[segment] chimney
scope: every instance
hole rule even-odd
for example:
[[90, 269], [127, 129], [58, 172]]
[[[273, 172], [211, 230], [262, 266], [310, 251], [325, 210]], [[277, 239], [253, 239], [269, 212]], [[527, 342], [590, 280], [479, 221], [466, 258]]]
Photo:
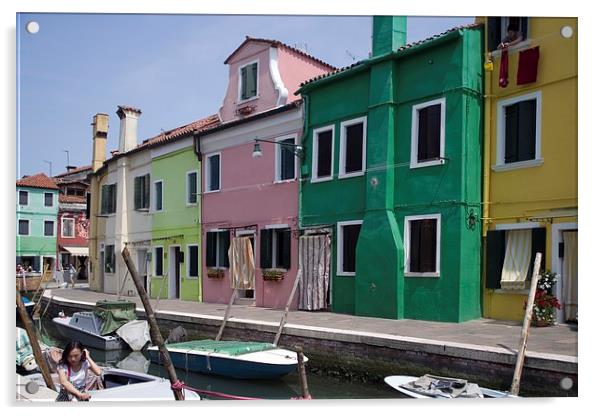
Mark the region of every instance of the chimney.
[[402, 46], [406, 44], [407, 28], [407, 16], [373, 16], [372, 37], [372, 57], [375, 57], [387, 54], [397, 50]]
[[93, 140], [92, 171], [95, 172], [102, 166], [106, 158], [106, 145], [108, 129], [108, 114], [98, 113], [93, 118]]
[[119, 146], [118, 150], [120, 153], [124, 153], [136, 147], [137, 143], [137, 129], [138, 119], [142, 111], [134, 107], [124, 106], [118, 106], [117, 114], [120, 119], [120, 125]]

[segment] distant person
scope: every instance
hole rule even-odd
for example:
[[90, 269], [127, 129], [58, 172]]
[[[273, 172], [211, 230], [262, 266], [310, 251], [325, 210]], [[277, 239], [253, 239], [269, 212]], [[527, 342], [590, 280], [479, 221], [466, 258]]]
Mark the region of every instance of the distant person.
[[71, 284], [71, 287], [74, 288], [75, 284], [75, 279], [77, 271], [73, 265], [74, 264], [70, 264], [69, 267], [69, 280]]
[[503, 38], [501, 42], [496, 49], [501, 49], [509, 47], [515, 45], [523, 40], [523, 35], [515, 24], [509, 24], [507, 28], [507, 36]]
[[71, 401], [73, 400], [86, 401], [90, 400], [90, 396], [86, 391], [86, 380], [89, 369], [97, 376], [101, 376], [101, 370], [91, 358], [88, 350], [84, 349], [82, 344], [77, 341], [71, 341], [64, 349], [57, 368], [61, 389], [55, 401]]

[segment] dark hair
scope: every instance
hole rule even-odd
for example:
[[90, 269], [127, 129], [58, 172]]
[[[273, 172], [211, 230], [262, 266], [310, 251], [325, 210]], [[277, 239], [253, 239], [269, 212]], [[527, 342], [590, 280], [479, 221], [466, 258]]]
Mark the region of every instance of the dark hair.
[[518, 26], [515, 24], [509, 24], [507, 28], [507, 31], [511, 31], [518, 32]]
[[83, 362], [86, 358], [85, 354], [83, 352], [84, 348], [81, 342], [77, 341], [70, 341], [65, 347], [62, 354], [59, 364], [66, 365], [68, 365], [68, 357], [72, 350], [75, 349], [80, 349], [82, 352], [82, 356], [81, 361]]

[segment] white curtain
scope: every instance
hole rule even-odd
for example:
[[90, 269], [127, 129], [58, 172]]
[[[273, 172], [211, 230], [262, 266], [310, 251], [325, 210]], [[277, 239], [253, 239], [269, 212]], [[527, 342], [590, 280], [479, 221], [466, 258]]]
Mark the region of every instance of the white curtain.
[[230, 264], [231, 288], [235, 289], [254, 290], [255, 274], [255, 269], [252, 244], [249, 237], [236, 237], [233, 238], [228, 252]]
[[568, 232], [566, 230], [563, 234], [564, 242], [563, 281], [563, 293], [565, 320], [575, 320], [577, 317], [578, 289], [578, 283], [577, 279], [578, 271], [578, 233], [575, 231]]
[[524, 230], [512, 230], [507, 232], [506, 248], [501, 280], [501, 288], [506, 289], [522, 289], [526, 288], [526, 281], [530, 263], [532, 247], [531, 228]]
[[299, 237], [299, 268], [298, 272], [300, 275], [299, 282], [300, 286], [299, 293], [299, 304], [298, 308], [301, 310], [318, 310], [327, 308], [328, 304], [328, 293], [330, 278], [330, 265], [331, 247], [329, 235], [308, 235]]

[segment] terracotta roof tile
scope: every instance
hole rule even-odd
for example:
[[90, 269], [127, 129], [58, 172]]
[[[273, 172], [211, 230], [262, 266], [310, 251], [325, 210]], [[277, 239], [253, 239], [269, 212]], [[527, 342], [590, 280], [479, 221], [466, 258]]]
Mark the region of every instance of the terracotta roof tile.
[[85, 196], [68, 195], [60, 194], [59, 195], [59, 202], [62, 203], [73, 203], [86, 204], [87, 201]]
[[16, 181], [16, 186], [37, 188], [54, 189], [58, 190], [59, 189], [54, 180], [47, 176], [43, 173], [39, 173], [34, 175], [28, 176]]
[[56, 178], [60, 178], [67, 175], [81, 172], [87, 170], [91, 170], [92, 166], [90, 165], [85, 165], [87, 166], [82, 166], [54, 176], [52, 177]]
[[193, 122], [180, 127], [178, 127], [146, 140], [145, 140], [133, 150], [141, 148], [163, 143], [193, 132], [196, 131], [203, 131], [214, 127], [220, 124], [220, 120], [218, 114], [214, 114], [210, 116]]

